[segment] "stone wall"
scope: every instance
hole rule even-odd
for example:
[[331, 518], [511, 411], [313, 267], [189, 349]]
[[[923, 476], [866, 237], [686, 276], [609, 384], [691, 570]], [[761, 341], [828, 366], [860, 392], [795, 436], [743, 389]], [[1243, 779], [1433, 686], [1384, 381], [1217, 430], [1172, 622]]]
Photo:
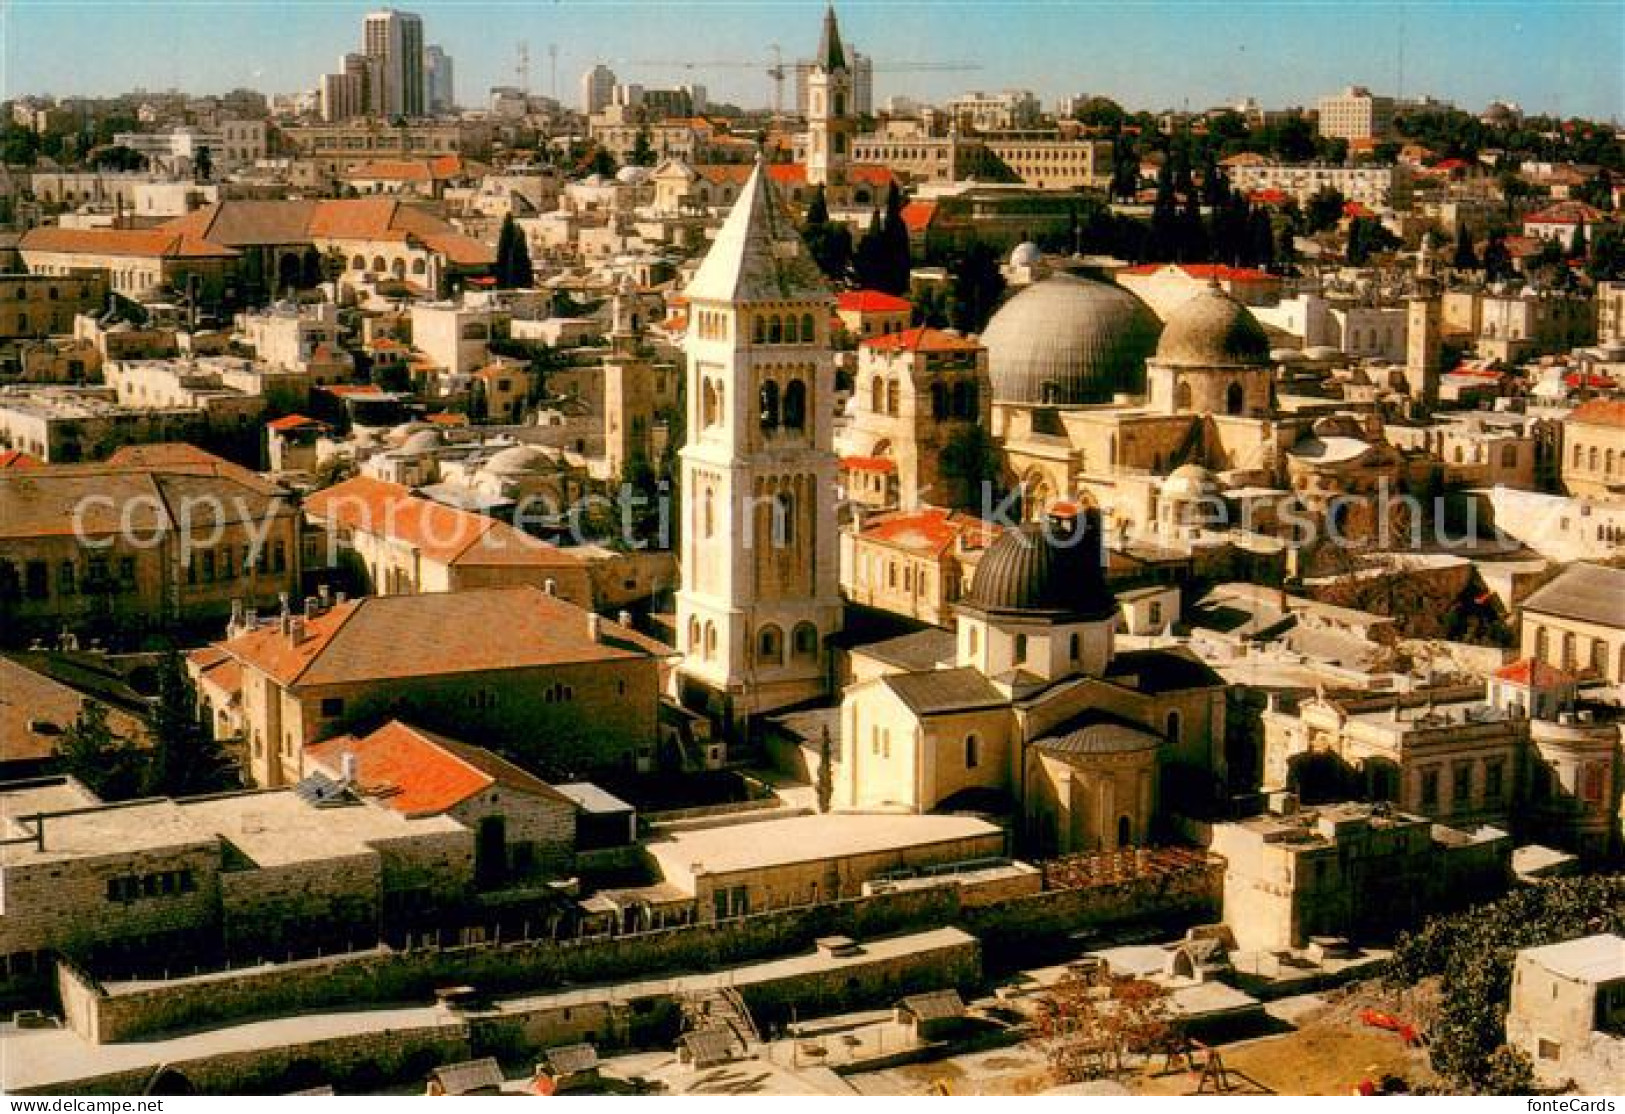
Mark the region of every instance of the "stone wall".
[[69, 1025], [87, 1039], [99, 1042], [126, 1040], [180, 1028], [339, 1006], [428, 1000], [437, 986], [467, 983], [494, 994], [719, 967], [800, 951], [822, 936], [842, 934], [862, 939], [954, 922], [959, 909], [957, 892], [947, 888], [903, 894], [892, 894], [762, 914], [699, 928], [688, 926], [618, 937], [556, 942], [551, 939], [400, 951], [385, 948], [125, 988], [113, 984], [94, 995], [72, 994], [78, 1012], [68, 1014]]

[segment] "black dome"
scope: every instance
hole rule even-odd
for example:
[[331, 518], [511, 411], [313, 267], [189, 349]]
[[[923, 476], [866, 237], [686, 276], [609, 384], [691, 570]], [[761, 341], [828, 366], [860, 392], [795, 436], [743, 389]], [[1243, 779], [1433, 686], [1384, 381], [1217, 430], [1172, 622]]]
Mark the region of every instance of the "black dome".
[[1115, 611], [1115, 601], [1106, 587], [1102, 568], [1101, 537], [1098, 512], [1089, 512], [1079, 519], [1027, 524], [1004, 532], [988, 549], [978, 565], [966, 604], [972, 608], [992, 612], [1028, 612], [1060, 617], [1102, 617]]

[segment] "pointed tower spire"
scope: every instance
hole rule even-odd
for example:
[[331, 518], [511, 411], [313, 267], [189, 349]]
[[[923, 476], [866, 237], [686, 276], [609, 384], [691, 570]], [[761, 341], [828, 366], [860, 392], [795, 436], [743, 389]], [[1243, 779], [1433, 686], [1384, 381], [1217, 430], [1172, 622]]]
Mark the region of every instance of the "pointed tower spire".
[[843, 71], [847, 69], [846, 55], [840, 37], [837, 18], [832, 3], [826, 9], [819, 49], [817, 56], [819, 65], [828, 72]]
[[828, 284], [807, 251], [797, 228], [783, 209], [764, 160], [759, 154], [753, 170], [685, 293], [690, 300], [736, 302], [830, 297]]

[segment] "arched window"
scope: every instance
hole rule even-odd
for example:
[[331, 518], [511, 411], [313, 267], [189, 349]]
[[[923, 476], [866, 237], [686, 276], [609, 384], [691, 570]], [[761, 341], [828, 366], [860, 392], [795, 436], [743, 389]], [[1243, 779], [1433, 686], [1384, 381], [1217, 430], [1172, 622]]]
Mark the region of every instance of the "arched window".
[[885, 380], [877, 375], [871, 382], [871, 411], [875, 413], [884, 413]]
[[980, 763], [980, 741], [976, 733], [969, 733], [964, 740], [964, 763], [966, 769], [976, 769]]
[[976, 655], [979, 651], [979, 646], [980, 640], [978, 628], [974, 626], [969, 626], [967, 630], [967, 646], [968, 654], [972, 656]]
[[786, 387], [783, 398], [783, 411], [782, 422], [786, 428], [794, 430], [804, 429], [806, 422], [806, 385], [801, 379], [792, 379]]
[[353, 270], [361, 271], [366, 269], [366, 262], [364, 257], [358, 254], [353, 257], [351, 261], [351, 266]]
[[1166, 718], [1166, 736], [1171, 742], [1178, 744], [1182, 742], [1182, 719], [1179, 711], [1175, 710], [1169, 712]]
[[1192, 406], [1192, 389], [1188, 381], [1181, 380], [1176, 386], [1174, 400], [1175, 410], [1190, 410]]
[[946, 385], [941, 383], [932, 383], [930, 390], [932, 401], [932, 414], [934, 420], [941, 421], [947, 419], [950, 413], [949, 391]]
[[706, 659], [714, 659], [717, 651], [717, 638], [714, 624], [708, 621], [705, 625], [704, 632], [704, 655]]
[[763, 383], [759, 392], [759, 425], [764, 431], [776, 429], [780, 422], [780, 396], [778, 384], [770, 379]]
[[783, 664], [783, 636], [780, 628], [771, 624], [761, 628], [758, 633], [757, 648], [758, 661], [764, 664]]
[[817, 656], [819, 638], [816, 626], [809, 622], [802, 622], [794, 628], [792, 639], [792, 653], [799, 658], [812, 658]]
[[1233, 381], [1229, 386], [1226, 393], [1226, 405], [1227, 413], [1234, 416], [1243, 414], [1245, 402], [1245, 394], [1241, 384]]
[[1581, 445], [1576, 444], [1573, 449], [1572, 460], [1572, 466], [1578, 468], [1582, 466], [1583, 453], [1583, 449]]
[[1549, 654], [1550, 648], [1548, 631], [1542, 627], [1537, 627], [1535, 631], [1534, 646], [1534, 651], [1533, 655], [1536, 661], [1549, 664]]
[[375, 272], [382, 273], [386, 270], [387, 265], [384, 259], [381, 255], [374, 255], [372, 262], [371, 270]]
[[783, 323], [780, 316], [775, 315], [769, 320], [768, 335], [768, 342], [772, 344], [778, 344], [782, 342], [783, 338]]
[[785, 343], [792, 344], [798, 343], [799, 338], [797, 317], [790, 315], [785, 318], [785, 332], [784, 339]]
[[1571, 632], [1563, 634], [1562, 669], [1572, 672], [1576, 668], [1577, 660], [1577, 643], [1576, 636]]
[[1615, 465], [1616, 457], [1615, 450], [1610, 448], [1606, 451], [1605, 458], [1605, 473], [1611, 476], [1615, 469]]
[[1069, 659], [1074, 663], [1080, 660], [1081, 656], [1081, 642], [1079, 634], [1075, 632], [1069, 636]]
[[794, 496], [789, 493], [781, 493], [774, 499], [773, 510], [773, 540], [775, 545], [783, 547], [793, 545], [795, 541], [795, 529], [796, 505]]
[[715, 523], [714, 505], [715, 501], [714, 493], [711, 489], [707, 489], [704, 494], [703, 501], [703, 537], [710, 538], [714, 537]]
[[1453, 454], [1453, 463], [1460, 464], [1464, 462], [1464, 449], [1462, 445], [1458, 444], [1454, 447]]
[[753, 319], [752, 339], [754, 344], [761, 344], [765, 342], [765, 322], [763, 316], [757, 315]]
[[702, 424], [707, 427], [718, 424], [720, 420], [720, 398], [718, 388], [713, 380], [706, 379], [703, 386], [702, 399]]
[[701, 651], [701, 630], [700, 623], [697, 618], [691, 617], [688, 629], [688, 647], [691, 652], [697, 654]]
[[1017, 634], [1014, 640], [1014, 657], [1016, 664], [1026, 663], [1028, 651], [1028, 637], [1024, 634]]
[[427, 269], [426, 261], [421, 257], [416, 257], [412, 264], [412, 273], [419, 276], [424, 275]]
[[895, 379], [889, 379], [886, 384], [886, 413], [890, 416], [898, 416], [900, 409], [900, 383]]
[[1117, 828], [1117, 841], [1119, 847], [1126, 847], [1130, 845], [1132, 838], [1132, 822], [1130, 817], [1126, 815], [1119, 816]]
[[811, 313], [803, 315], [801, 325], [801, 342], [808, 344], [815, 343], [817, 338], [815, 320]]
[[1587, 460], [1587, 468], [1593, 472], [1597, 471], [1599, 462], [1599, 455], [1597, 446], [1592, 446], [1588, 449]]

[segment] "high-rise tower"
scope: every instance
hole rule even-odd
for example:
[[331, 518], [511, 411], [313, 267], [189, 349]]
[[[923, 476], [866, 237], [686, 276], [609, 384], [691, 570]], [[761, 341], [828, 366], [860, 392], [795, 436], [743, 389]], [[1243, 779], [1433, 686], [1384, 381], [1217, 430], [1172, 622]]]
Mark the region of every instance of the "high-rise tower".
[[828, 694], [827, 639], [840, 628], [833, 439], [833, 358], [829, 335], [833, 294], [783, 209], [760, 159], [685, 295], [688, 299], [687, 442], [682, 451], [682, 586], [676, 602], [685, 697], [698, 697], [734, 730], [751, 716]]

